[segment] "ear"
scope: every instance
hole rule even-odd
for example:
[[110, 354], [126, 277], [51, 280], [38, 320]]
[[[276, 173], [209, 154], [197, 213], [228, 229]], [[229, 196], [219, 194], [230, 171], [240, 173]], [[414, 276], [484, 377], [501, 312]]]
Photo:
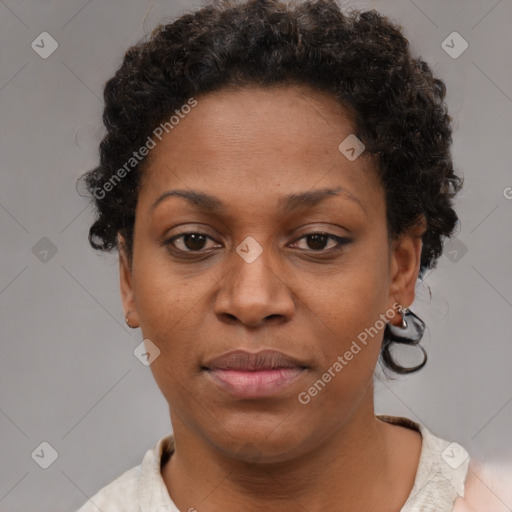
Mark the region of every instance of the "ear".
[[421, 215], [418, 223], [392, 243], [390, 263], [390, 294], [389, 298], [390, 302], [389, 307], [391, 308], [394, 303], [398, 302], [404, 307], [410, 306], [415, 298], [415, 287], [417, 280], [421, 261], [422, 241], [422, 236], [426, 230], [426, 220], [424, 215]]
[[135, 328], [139, 326], [139, 322], [134, 295], [131, 263], [126, 250], [126, 243], [123, 237], [118, 233], [119, 270], [120, 272], [120, 285], [121, 295], [125, 316], [129, 321], [131, 327]]

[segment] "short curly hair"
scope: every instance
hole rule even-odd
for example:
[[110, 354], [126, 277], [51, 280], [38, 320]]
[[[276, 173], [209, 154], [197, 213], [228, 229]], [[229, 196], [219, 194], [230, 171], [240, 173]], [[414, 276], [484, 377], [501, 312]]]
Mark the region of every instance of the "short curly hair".
[[[146, 141], [153, 130], [192, 97], [231, 86], [259, 85], [265, 87], [285, 85], [305, 85], [330, 94], [346, 108], [354, 122], [354, 134], [365, 144], [365, 153], [374, 156], [376, 171], [385, 190], [388, 237], [396, 237], [425, 220], [419, 277], [435, 266], [443, 247], [443, 238], [452, 236], [458, 220], [452, 202], [464, 181], [454, 173], [450, 149], [452, 141], [451, 119], [444, 101], [446, 90], [444, 82], [433, 76], [432, 70], [424, 60], [413, 56], [401, 26], [375, 10], [363, 11], [356, 8], [343, 13], [335, 0], [282, 1], [278, 0], [251, 0], [241, 3], [234, 0], [216, 0], [195, 11], [184, 14], [172, 23], [161, 24], [128, 50], [119, 69], [105, 84], [103, 121], [107, 132], [100, 145], [100, 164], [82, 177], [94, 198], [97, 216], [89, 231], [89, 242], [93, 248], [106, 251], [118, 248], [117, 234], [124, 236], [126, 252], [131, 259], [136, 205], [141, 176], [148, 159], [143, 159], [106, 193], [114, 175]], [[401, 374], [415, 371], [425, 364], [407, 369], [392, 364], [386, 340], [382, 349], [386, 366]]]

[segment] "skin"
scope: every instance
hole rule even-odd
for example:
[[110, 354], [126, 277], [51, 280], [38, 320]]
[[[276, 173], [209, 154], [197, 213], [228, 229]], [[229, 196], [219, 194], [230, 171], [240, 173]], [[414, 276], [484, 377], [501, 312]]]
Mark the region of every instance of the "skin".
[[[373, 377], [383, 335], [383, 329], [306, 405], [299, 403], [298, 394], [309, 389], [363, 331], [399, 302], [403, 307], [411, 305], [419, 269], [424, 224], [388, 244], [385, 195], [368, 154], [349, 162], [337, 147], [354, 129], [348, 111], [327, 94], [301, 85], [274, 89], [255, 88], [228, 89], [198, 97], [198, 105], [153, 149], [142, 179], [135, 219], [133, 253], [131, 259], [120, 244], [120, 276], [123, 305], [132, 326], [136, 327], [161, 350], [150, 368], [168, 404], [175, 438], [175, 452], [161, 471], [170, 495], [180, 510], [217, 511], [359, 510], [384, 512], [400, 510], [412, 489], [421, 451], [421, 434], [412, 430], [383, 422], [374, 416]], [[236, 348], [253, 352], [272, 348], [303, 361], [310, 368], [278, 395], [262, 399], [240, 400], [221, 391], [201, 368], [207, 360]], [[283, 213], [281, 198], [292, 193], [340, 187], [344, 190], [313, 206]], [[217, 214], [174, 196], [150, 208], [163, 193], [176, 188], [210, 193], [225, 204]], [[188, 252], [178, 257], [162, 242], [185, 231], [209, 235], [202, 244], [175, 240], [175, 249]], [[235, 250], [248, 235], [258, 242], [264, 251], [249, 265]], [[352, 240], [337, 252], [329, 250], [337, 241], [326, 238], [321, 246], [305, 234], [320, 231]], [[389, 322], [398, 325], [402, 319], [397, 312]]]

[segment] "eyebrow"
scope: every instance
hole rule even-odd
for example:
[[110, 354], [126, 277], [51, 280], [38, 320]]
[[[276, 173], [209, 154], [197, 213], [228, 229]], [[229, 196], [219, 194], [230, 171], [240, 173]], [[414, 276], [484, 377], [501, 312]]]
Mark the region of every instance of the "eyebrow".
[[[301, 207], [313, 207], [329, 197], [341, 195], [359, 205], [362, 210], [367, 213], [361, 201], [346, 189], [339, 187], [334, 189], [328, 188], [314, 190], [285, 196], [280, 199], [280, 204], [284, 203], [283, 214], [288, 213]], [[152, 205], [149, 209], [150, 213], [162, 202], [171, 197], [179, 197], [184, 199], [196, 207], [206, 209], [216, 213], [226, 206], [221, 200], [214, 196], [201, 192], [190, 190], [170, 190], [163, 193]]]

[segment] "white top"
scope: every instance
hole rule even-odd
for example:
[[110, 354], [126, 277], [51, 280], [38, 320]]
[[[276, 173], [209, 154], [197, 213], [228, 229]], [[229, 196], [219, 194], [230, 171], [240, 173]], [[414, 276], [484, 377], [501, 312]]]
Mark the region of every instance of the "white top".
[[[423, 439], [419, 463], [413, 487], [407, 501], [399, 512], [452, 512], [457, 495], [463, 497], [466, 477], [469, 463], [469, 455], [463, 447], [456, 443], [451, 443], [436, 436], [423, 425], [406, 418], [383, 415], [376, 416], [383, 421], [400, 425], [419, 431]], [[170, 497], [161, 474], [162, 455], [166, 461], [174, 450], [174, 438], [172, 433], [161, 438], [155, 447], [147, 451], [140, 465], [134, 467], [128, 470], [100, 490], [76, 512], [180, 512]]]

